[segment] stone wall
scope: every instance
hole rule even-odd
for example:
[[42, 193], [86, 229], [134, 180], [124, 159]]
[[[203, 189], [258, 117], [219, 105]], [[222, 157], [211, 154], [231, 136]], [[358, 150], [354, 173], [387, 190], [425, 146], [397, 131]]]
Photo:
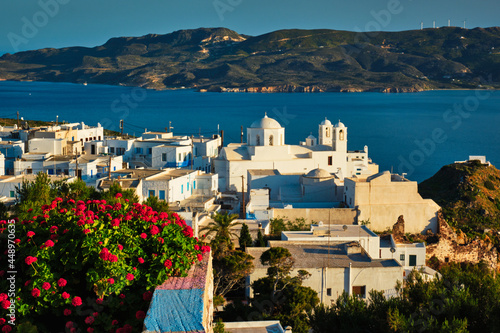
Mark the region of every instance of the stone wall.
[[357, 220], [357, 213], [356, 209], [346, 208], [306, 208], [284, 209], [273, 208], [270, 217], [273, 218], [282, 218], [285, 220], [293, 221], [297, 218], [304, 218], [307, 223], [317, 222], [321, 221], [326, 224], [330, 223], [333, 224], [356, 224]]
[[438, 242], [427, 246], [427, 259], [434, 256], [442, 262], [459, 262], [478, 263], [483, 260], [491, 269], [496, 270], [500, 269], [498, 253], [496, 249], [488, 238], [484, 240], [478, 238], [471, 240], [466, 237], [461, 231], [457, 234], [448, 224], [444, 219], [440, 211], [438, 214]]

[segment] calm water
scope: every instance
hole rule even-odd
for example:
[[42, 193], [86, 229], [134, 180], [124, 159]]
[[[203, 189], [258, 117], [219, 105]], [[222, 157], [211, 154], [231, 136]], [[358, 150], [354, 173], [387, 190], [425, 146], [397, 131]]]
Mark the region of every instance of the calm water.
[[406, 94], [356, 93], [288, 94], [200, 93], [188, 90], [168, 91], [148, 91], [136, 88], [95, 85], [86, 86], [62, 83], [0, 82], [0, 117], [15, 118], [17, 110], [25, 119], [54, 120], [73, 122], [81, 121], [94, 126], [99, 122], [106, 128], [118, 130], [119, 120], [124, 119], [126, 133], [138, 135], [146, 128], [150, 130], [164, 130], [170, 120], [176, 134], [198, 134], [209, 135], [217, 132], [218, 126], [225, 131], [225, 143], [240, 141], [240, 126], [246, 127], [266, 113], [281, 123], [286, 129], [286, 144], [297, 144], [311, 133], [317, 137], [318, 125], [326, 116], [334, 123], [340, 119], [348, 128], [348, 149], [353, 150], [363, 149], [368, 144], [370, 157], [379, 164], [381, 170], [391, 170], [408, 173], [408, 178], [421, 181], [431, 176], [443, 165], [465, 159], [470, 155], [484, 155], [495, 165], [500, 165], [500, 91], [435, 91]]

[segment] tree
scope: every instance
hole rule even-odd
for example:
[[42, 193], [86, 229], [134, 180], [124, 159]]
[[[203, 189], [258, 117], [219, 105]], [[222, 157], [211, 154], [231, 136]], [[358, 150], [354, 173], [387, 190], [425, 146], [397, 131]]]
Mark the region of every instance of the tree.
[[153, 210], [157, 211], [158, 212], [167, 212], [169, 208], [167, 203], [164, 201], [159, 200], [158, 197], [154, 196], [150, 196], [142, 203], [153, 208]]
[[201, 228], [199, 233], [204, 234], [208, 237], [213, 236], [211, 243], [213, 251], [214, 258], [222, 256], [228, 251], [232, 250], [234, 246], [231, 239], [233, 237], [238, 237], [236, 233], [232, 229], [236, 226], [242, 224], [234, 221], [238, 216], [237, 214], [233, 214], [229, 215], [226, 211], [224, 214], [216, 213], [212, 216], [213, 221], [211, 221], [208, 225]]
[[[286, 287], [289, 282], [284, 281], [289, 274], [293, 267], [294, 260], [291, 254], [288, 249], [281, 247], [274, 247], [262, 253], [260, 260], [263, 265], [268, 265], [270, 266], [267, 271], [268, 275], [273, 281], [272, 285], [271, 300], [275, 301], [276, 297], [276, 293], [281, 290]], [[281, 289], [278, 289], [281, 283]]]
[[[255, 296], [251, 303], [256, 308], [262, 308], [262, 318], [277, 319], [281, 321], [284, 325], [291, 325], [294, 332], [303, 333], [308, 332], [309, 329], [308, 316], [312, 311], [315, 305], [319, 303], [319, 299], [316, 292], [311, 288], [302, 286], [303, 281], [311, 275], [305, 270], [299, 270], [297, 276], [291, 278], [290, 273], [293, 267], [294, 261], [292, 256], [288, 249], [280, 247], [275, 247], [264, 252], [261, 256], [260, 260], [263, 265], [269, 265], [267, 276], [256, 281], [252, 285]], [[261, 306], [267, 303], [267, 307]]]
[[258, 247], [265, 247], [266, 245], [266, 243], [262, 234], [261, 230], [258, 231], [257, 240], [255, 242], [255, 246]]
[[234, 250], [226, 253], [225, 256], [218, 258], [214, 258], [213, 262], [214, 284], [214, 294], [216, 295], [225, 296], [230, 291], [237, 287], [244, 285], [244, 278], [252, 272], [254, 268], [253, 262], [254, 258], [250, 255], [241, 251]]
[[252, 246], [253, 242], [252, 238], [250, 234], [249, 229], [247, 224], [243, 223], [240, 233], [239, 240], [240, 247], [242, 251], [245, 251], [246, 247], [248, 247]]

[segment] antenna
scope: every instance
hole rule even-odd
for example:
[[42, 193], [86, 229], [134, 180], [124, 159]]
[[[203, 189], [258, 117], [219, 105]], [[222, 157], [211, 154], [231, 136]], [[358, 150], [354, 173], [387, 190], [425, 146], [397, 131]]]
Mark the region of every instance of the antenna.
[[463, 29], [466, 29], [466, 18], [463, 22]]
[[421, 22], [420, 26], [420, 30], [423, 30], [423, 22]]
[[451, 25], [451, 21], [452, 20], [448, 19], [448, 27], [452, 26]]
[[434, 19], [433, 24], [433, 28], [436, 28], [436, 22]]

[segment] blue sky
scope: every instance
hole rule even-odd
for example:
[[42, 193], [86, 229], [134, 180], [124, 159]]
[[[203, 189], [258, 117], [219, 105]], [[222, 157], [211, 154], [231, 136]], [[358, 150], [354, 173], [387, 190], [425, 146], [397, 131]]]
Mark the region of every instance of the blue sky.
[[312, 0], [306, 1], [286, 0], [133, 0], [0, 0], [0, 54], [4, 53], [48, 47], [81, 46], [94, 46], [102, 44], [112, 37], [123, 36], [138, 36], [150, 33], [168, 33], [176, 30], [203, 27], [226, 27], [244, 34], [255, 35], [286, 28], [314, 29], [319, 28], [366, 31], [380, 30], [393, 31], [418, 29], [422, 20], [425, 27], [432, 27], [434, 19], [437, 26], [446, 26], [449, 18], [452, 25], [461, 26], [466, 19], [466, 28], [500, 26], [500, 2], [496, 0], [347, 0]]

